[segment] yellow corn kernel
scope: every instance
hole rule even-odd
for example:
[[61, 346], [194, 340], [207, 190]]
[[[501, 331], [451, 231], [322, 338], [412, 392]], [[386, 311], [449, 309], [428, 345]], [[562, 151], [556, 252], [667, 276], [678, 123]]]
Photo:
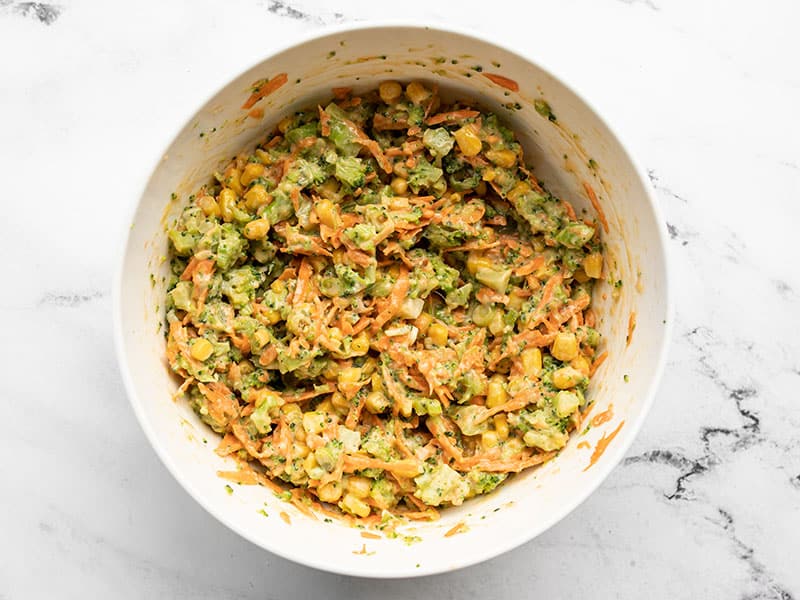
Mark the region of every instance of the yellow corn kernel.
[[410, 397], [405, 395], [400, 398], [399, 405], [399, 412], [403, 417], [407, 418], [411, 416], [413, 408], [413, 405]]
[[206, 216], [213, 217], [220, 217], [220, 208], [213, 196], [207, 195], [198, 197], [197, 204]]
[[357, 356], [361, 356], [367, 353], [369, 349], [369, 340], [368, 336], [365, 332], [361, 332], [352, 340], [351, 345], [351, 354]]
[[240, 179], [241, 173], [238, 168], [233, 168], [226, 172], [225, 179], [225, 185], [231, 189], [239, 196], [242, 194], [243, 190]]
[[479, 269], [491, 269], [493, 266], [493, 262], [487, 257], [480, 252], [472, 251], [468, 254], [467, 261], [467, 269], [471, 275], [475, 275]]
[[411, 82], [406, 87], [405, 95], [414, 104], [418, 105], [428, 99], [432, 94], [432, 92], [422, 84], [418, 82]]
[[335, 229], [339, 227], [340, 221], [339, 216], [332, 201], [323, 198], [317, 202], [314, 208], [320, 223], [332, 229]]
[[269, 333], [266, 329], [260, 328], [253, 333], [253, 337], [255, 341], [258, 348], [262, 348], [271, 342], [271, 337]]
[[385, 411], [390, 404], [382, 392], [378, 391], [372, 391], [367, 397], [365, 401], [365, 406], [370, 413], [375, 414], [379, 414]]
[[523, 368], [525, 374], [531, 377], [537, 377], [540, 375], [542, 367], [542, 354], [540, 348], [528, 348], [523, 350], [520, 357]]
[[332, 394], [330, 401], [335, 408], [340, 411], [347, 411], [350, 407], [350, 403], [341, 393], [337, 391]]
[[486, 157], [494, 164], [500, 167], [510, 169], [516, 164], [517, 158], [516, 153], [508, 149], [504, 149], [502, 150], [490, 150], [486, 152]]
[[244, 376], [251, 374], [255, 369], [251, 361], [247, 360], [243, 360], [238, 364], [239, 368], [240, 374]]
[[601, 253], [592, 253], [585, 257], [583, 264], [584, 271], [588, 277], [598, 279], [601, 277], [603, 264], [603, 257]]
[[347, 479], [346, 487], [348, 494], [351, 494], [360, 499], [366, 498], [369, 494], [371, 486], [371, 480], [362, 476], [352, 476]]
[[494, 336], [498, 336], [504, 332], [505, 328], [505, 323], [503, 319], [504, 312], [501, 308], [496, 308], [490, 322], [489, 323], [488, 328]]
[[531, 186], [525, 181], [520, 181], [507, 193], [507, 197], [510, 201], [514, 201], [523, 195], [531, 191]]
[[380, 374], [378, 372], [374, 372], [371, 376], [371, 386], [374, 391], [383, 391], [383, 385]]
[[301, 442], [294, 442], [292, 446], [292, 456], [296, 458], [305, 458], [309, 455], [310, 451], [309, 447], [305, 443]]
[[340, 328], [335, 326], [329, 328], [327, 332], [327, 336], [330, 341], [340, 346], [344, 336]]
[[316, 406], [315, 411], [320, 412], [331, 414], [335, 412], [334, 406], [331, 400], [326, 400], [321, 402]]
[[259, 163], [251, 162], [246, 165], [240, 177], [240, 181], [243, 186], [246, 187], [255, 179], [262, 176], [264, 172], [264, 165]]
[[220, 209], [220, 213], [224, 221], [229, 222], [233, 220], [233, 209], [235, 205], [237, 197], [236, 193], [231, 188], [223, 188], [219, 194], [217, 201]]
[[317, 467], [318, 467], [318, 463], [314, 454], [309, 452], [309, 454], [304, 458], [303, 463], [303, 468], [308, 474]]
[[263, 321], [270, 325], [274, 325], [282, 320], [280, 312], [276, 309], [270, 309], [265, 310], [261, 313], [262, 315]]
[[404, 459], [399, 461], [394, 462], [392, 472], [401, 477], [412, 478], [418, 476], [423, 470], [419, 461], [415, 459]]
[[271, 225], [268, 220], [263, 218], [254, 220], [246, 224], [244, 228], [244, 234], [246, 238], [253, 240], [263, 239], [267, 234]]
[[339, 481], [332, 481], [318, 488], [317, 491], [318, 496], [321, 501], [329, 503], [335, 503], [341, 498], [343, 491], [343, 487]]
[[414, 324], [422, 335], [426, 335], [428, 330], [430, 326], [433, 321], [433, 317], [429, 313], [423, 312], [415, 319]]
[[385, 81], [380, 83], [378, 89], [381, 100], [387, 104], [392, 104], [400, 98], [403, 92], [401, 84], [396, 81]]
[[322, 432], [324, 428], [328, 417], [325, 412], [310, 411], [303, 414], [302, 421], [304, 430], [308, 433], [318, 434]]
[[508, 438], [509, 434], [509, 429], [506, 414], [497, 414], [493, 419], [495, 431], [500, 441], [504, 441]]
[[570, 366], [580, 372], [583, 376], [588, 377], [590, 372], [590, 364], [588, 360], [585, 356], [579, 354], [570, 362]]
[[275, 293], [281, 295], [285, 294], [287, 291], [286, 285], [284, 281], [277, 279], [270, 284], [270, 289]]
[[435, 345], [443, 346], [447, 343], [448, 337], [448, 331], [446, 326], [438, 322], [434, 322], [429, 327], [427, 335]]
[[590, 279], [583, 268], [578, 268], [573, 274], [573, 278], [580, 283], [585, 283]]
[[302, 412], [301, 408], [297, 404], [293, 403], [288, 403], [281, 406], [281, 410], [284, 414], [288, 416], [294, 414], [294, 413], [301, 414]]
[[482, 146], [481, 140], [471, 126], [467, 125], [462, 127], [454, 132], [454, 136], [461, 152], [466, 156], [475, 156], [480, 153]]
[[550, 352], [553, 357], [563, 362], [568, 362], [575, 358], [578, 354], [578, 343], [576, 335], [570, 332], [562, 332], [557, 334], [551, 346]]
[[395, 177], [391, 182], [391, 188], [396, 196], [401, 196], [407, 192], [408, 186], [407, 180], [401, 177]]
[[485, 168], [482, 173], [482, 180], [486, 182], [492, 182], [497, 177], [497, 173], [494, 169], [490, 168]]
[[584, 377], [582, 373], [570, 366], [566, 366], [554, 371], [552, 377], [553, 385], [559, 389], [568, 389], [573, 387], [579, 383]]
[[362, 371], [361, 368], [355, 367], [349, 367], [341, 370], [338, 374], [338, 381], [339, 385], [349, 385], [356, 384], [360, 380]]
[[506, 403], [507, 399], [507, 392], [501, 377], [493, 377], [488, 384], [487, 391], [486, 406], [491, 409]]
[[366, 517], [370, 514], [371, 510], [370, 506], [368, 505], [360, 499], [348, 493], [338, 504], [340, 508], [346, 512], [350, 513], [362, 518]]
[[321, 196], [329, 200], [337, 200], [341, 198], [340, 192], [340, 185], [339, 181], [332, 177], [326, 180], [322, 185], [317, 188]]
[[254, 211], [270, 202], [270, 197], [265, 187], [259, 183], [251, 187], [244, 196], [246, 208]]
[[290, 115], [283, 118], [278, 124], [278, 129], [283, 135], [287, 132], [293, 123], [294, 118]]
[[321, 372], [322, 377], [328, 380], [336, 380], [340, 369], [339, 365], [335, 362], [329, 361], [325, 369]]
[[488, 430], [481, 433], [481, 446], [485, 451], [497, 446], [499, 442], [498, 434], [494, 431]]
[[213, 346], [206, 338], [196, 338], [194, 342], [191, 346], [190, 353], [193, 358], [200, 361], [204, 361], [210, 357], [213, 352]]
[[273, 162], [272, 158], [268, 152], [259, 148], [255, 150], [255, 154], [258, 159], [262, 164], [267, 165], [271, 165]]

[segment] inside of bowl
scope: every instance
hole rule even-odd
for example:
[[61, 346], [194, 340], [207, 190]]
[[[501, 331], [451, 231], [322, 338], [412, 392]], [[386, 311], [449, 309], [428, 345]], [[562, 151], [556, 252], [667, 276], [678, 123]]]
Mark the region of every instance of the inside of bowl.
[[[588, 495], [619, 459], [641, 423], [659, 361], [666, 316], [666, 275], [659, 231], [644, 184], [618, 141], [583, 101], [547, 73], [512, 52], [460, 34], [411, 27], [366, 29], [329, 35], [292, 48], [251, 69], [220, 91], [186, 124], [159, 163], [143, 195], [129, 239], [121, 295], [123, 348], [133, 387], [133, 399], [146, 430], [163, 459], [188, 490], [215, 515], [254, 542], [302, 562], [342, 572], [376, 575], [418, 574], [462, 566], [511, 547], [546, 529]], [[215, 472], [236, 467], [213, 453], [219, 438], [200, 421], [184, 402], [169, 399], [178, 384], [169, 374], [164, 356], [163, 305], [168, 266], [165, 229], [207, 177], [243, 149], [252, 147], [285, 115], [330, 99], [332, 87], [374, 88], [382, 79], [419, 80], [438, 86], [444, 98], [470, 99], [500, 115], [517, 132], [534, 173], [554, 194], [568, 200], [591, 220], [598, 214], [589, 197], [589, 187], [595, 193], [608, 224], [604, 279], [596, 290], [594, 304], [608, 357], [594, 378], [588, 397], [596, 403], [590, 416], [603, 413], [610, 418], [577, 434], [556, 458], [542, 467], [517, 475], [494, 492], [443, 512], [440, 521], [399, 526], [400, 539], [369, 537], [336, 521], [308, 517], [263, 487], [233, 486], [233, 494]], [[287, 83], [258, 103], [255, 113], [241, 108], [254, 82], [287, 73]], [[304, 544], [276, 539], [306, 539]], [[491, 540], [479, 533], [491, 528]]]

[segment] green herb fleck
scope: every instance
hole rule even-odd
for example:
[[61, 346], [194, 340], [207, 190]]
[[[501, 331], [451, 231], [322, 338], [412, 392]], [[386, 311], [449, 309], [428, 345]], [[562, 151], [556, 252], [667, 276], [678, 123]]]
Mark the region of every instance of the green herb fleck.
[[230, 495], [233, 494], [233, 488], [229, 485], [226, 484], [225, 488], [226, 492]]
[[626, 374], [623, 376], [624, 382], [628, 383], [629, 381], [629, 376], [630, 375]]
[[550, 106], [546, 101], [541, 99], [534, 100], [534, 108], [541, 116], [545, 117], [552, 122], [555, 122], [557, 119]]

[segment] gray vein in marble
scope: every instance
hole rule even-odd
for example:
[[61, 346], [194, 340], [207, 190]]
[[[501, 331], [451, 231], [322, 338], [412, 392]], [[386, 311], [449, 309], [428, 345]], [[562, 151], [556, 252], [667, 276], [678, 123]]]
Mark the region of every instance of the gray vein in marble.
[[677, 451], [665, 449], [656, 449], [643, 454], [626, 458], [623, 465], [645, 462], [669, 465], [679, 470], [673, 492], [664, 495], [669, 500], [691, 500], [694, 496], [689, 487], [690, 480], [716, 466], [722, 461], [719, 455], [711, 446], [717, 438], [731, 440], [730, 452], [737, 452], [764, 441], [760, 425], [760, 418], [756, 412], [746, 406], [747, 401], [758, 395], [758, 390], [750, 386], [731, 387], [708, 359], [709, 347], [716, 341], [713, 333], [708, 327], [696, 327], [682, 336], [697, 351], [701, 375], [707, 378], [732, 401], [743, 422], [742, 426], [735, 428], [712, 426], [705, 426], [700, 429], [700, 437], [703, 447], [703, 454], [694, 460]]
[[771, 599], [780, 600], [794, 600], [792, 593], [776, 581], [766, 569], [765, 565], [756, 558], [754, 548], [748, 545], [737, 535], [733, 517], [727, 510], [717, 507], [719, 519], [708, 519], [713, 523], [721, 527], [734, 546], [737, 557], [747, 565], [751, 578], [751, 582], [756, 584], [760, 589], [754, 594], [746, 594], [742, 596], [743, 600]]
[[658, 6], [650, 0], [617, 0], [620, 2], [627, 5], [635, 5], [637, 4], [645, 6], [650, 9], [654, 11], [660, 11], [660, 7]]
[[21, 16], [34, 18], [44, 25], [52, 25], [60, 16], [62, 9], [60, 6], [52, 4], [36, 2], [18, 2], [11, 0], [0, 0], [0, 9], [4, 12], [8, 12]]
[[795, 299], [796, 294], [791, 286], [785, 281], [776, 279], [772, 282], [780, 296], [786, 299]]
[[76, 307], [101, 299], [107, 295], [103, 292], [99, 291], [93, 291], [86, 293], [58, 293], [48, 292], [41, 297], [38, 303], [39, 306], [72, 307]]
[[647, 172], [652, 185], [656, 190], [664, 193], [667, 195], [684, 203], [688, 203], [687, 199], [679, 195], [662, 183], [659, 177], [654, 169], [648, 169]]
[[[327, 20], [321, 16], [316, 16], [302, 10], [288, 3], [278, 0], [270, 0], [267, 5], [267, 10], [273, 14], [291, 19], [310, 23], [313, 22], [321, 24], [327, 23]], [[333, 21], [340, 21], [344, 19], [344, 14], [337, 12], [332, 14]]]
[[680, 241], [682, 246], [686, 246], [689, 242], [687, 238], [690, 234], [681, 230], [675, 225], [667, 221], [667, 227], [668, 233], [671, 239], [675, 240]]

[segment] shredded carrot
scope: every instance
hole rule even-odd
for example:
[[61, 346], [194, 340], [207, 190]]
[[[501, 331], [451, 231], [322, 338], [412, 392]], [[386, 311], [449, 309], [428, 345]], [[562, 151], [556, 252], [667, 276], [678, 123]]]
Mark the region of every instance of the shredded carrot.
[[377, 331], [397, 313], [406, 297], [410, 286], [408, 269], [401, 269], [399, 276], [393, 287], [385, 307], [382, 310], [374, 319], [372, 325], [372, 330]]
[[600, 366], [606, 360], [608, 356], [608, 352], [604, 351], [599, 355], [597, 357], [592, 363], [590, 369], [590, 375], [593, 375]]
[[592, 467], [602, 455], [605, 451], [610, 443], [616, 436], [624, 425], [625, 421], [624, 420], [619, 423], [616, 429], [606, 436], [605, 433], [597, 443], [589, 463], [582, 471], [586, 471]]
[[608, 408], [604, 411], [594, 416], [591, 420], [591, 425], [596, 428], [606, 422], [610, 421], [613, 417], [613, 404], [609, 404]]
[[626, 346], [630, 345], [633, 335], [634, 330], [636, 326], [636, 312], [632, 311], [629, 316], [627, 333], [626, 342]]
[[592, 205], [597, 213], [604, 230], [607, 234], [609, 231], [609, 226], [605, 214], [593, 189], [588, 183], [584, 182], [583, 186]]
[[484, 76], [489, 79], [496, 84], [509, 90], [513, 92], [519, 92], [519, 87], [518, 83], [514, 80], [498, 74], [488, 73], [483, 73]]
[[253, 85], [253, 92], [242, 106], [242, 109], [251, 109], [258, 101], [274, 92], [282, 86], [288, 81], [288, 77], [286, 73], [281, 73], [269, 80], [260, 80]]
[[457, 534], [467, 532], [469, 529], [465, 522], [459, 522], [445, 533], [443, 537], [450, 537]]

